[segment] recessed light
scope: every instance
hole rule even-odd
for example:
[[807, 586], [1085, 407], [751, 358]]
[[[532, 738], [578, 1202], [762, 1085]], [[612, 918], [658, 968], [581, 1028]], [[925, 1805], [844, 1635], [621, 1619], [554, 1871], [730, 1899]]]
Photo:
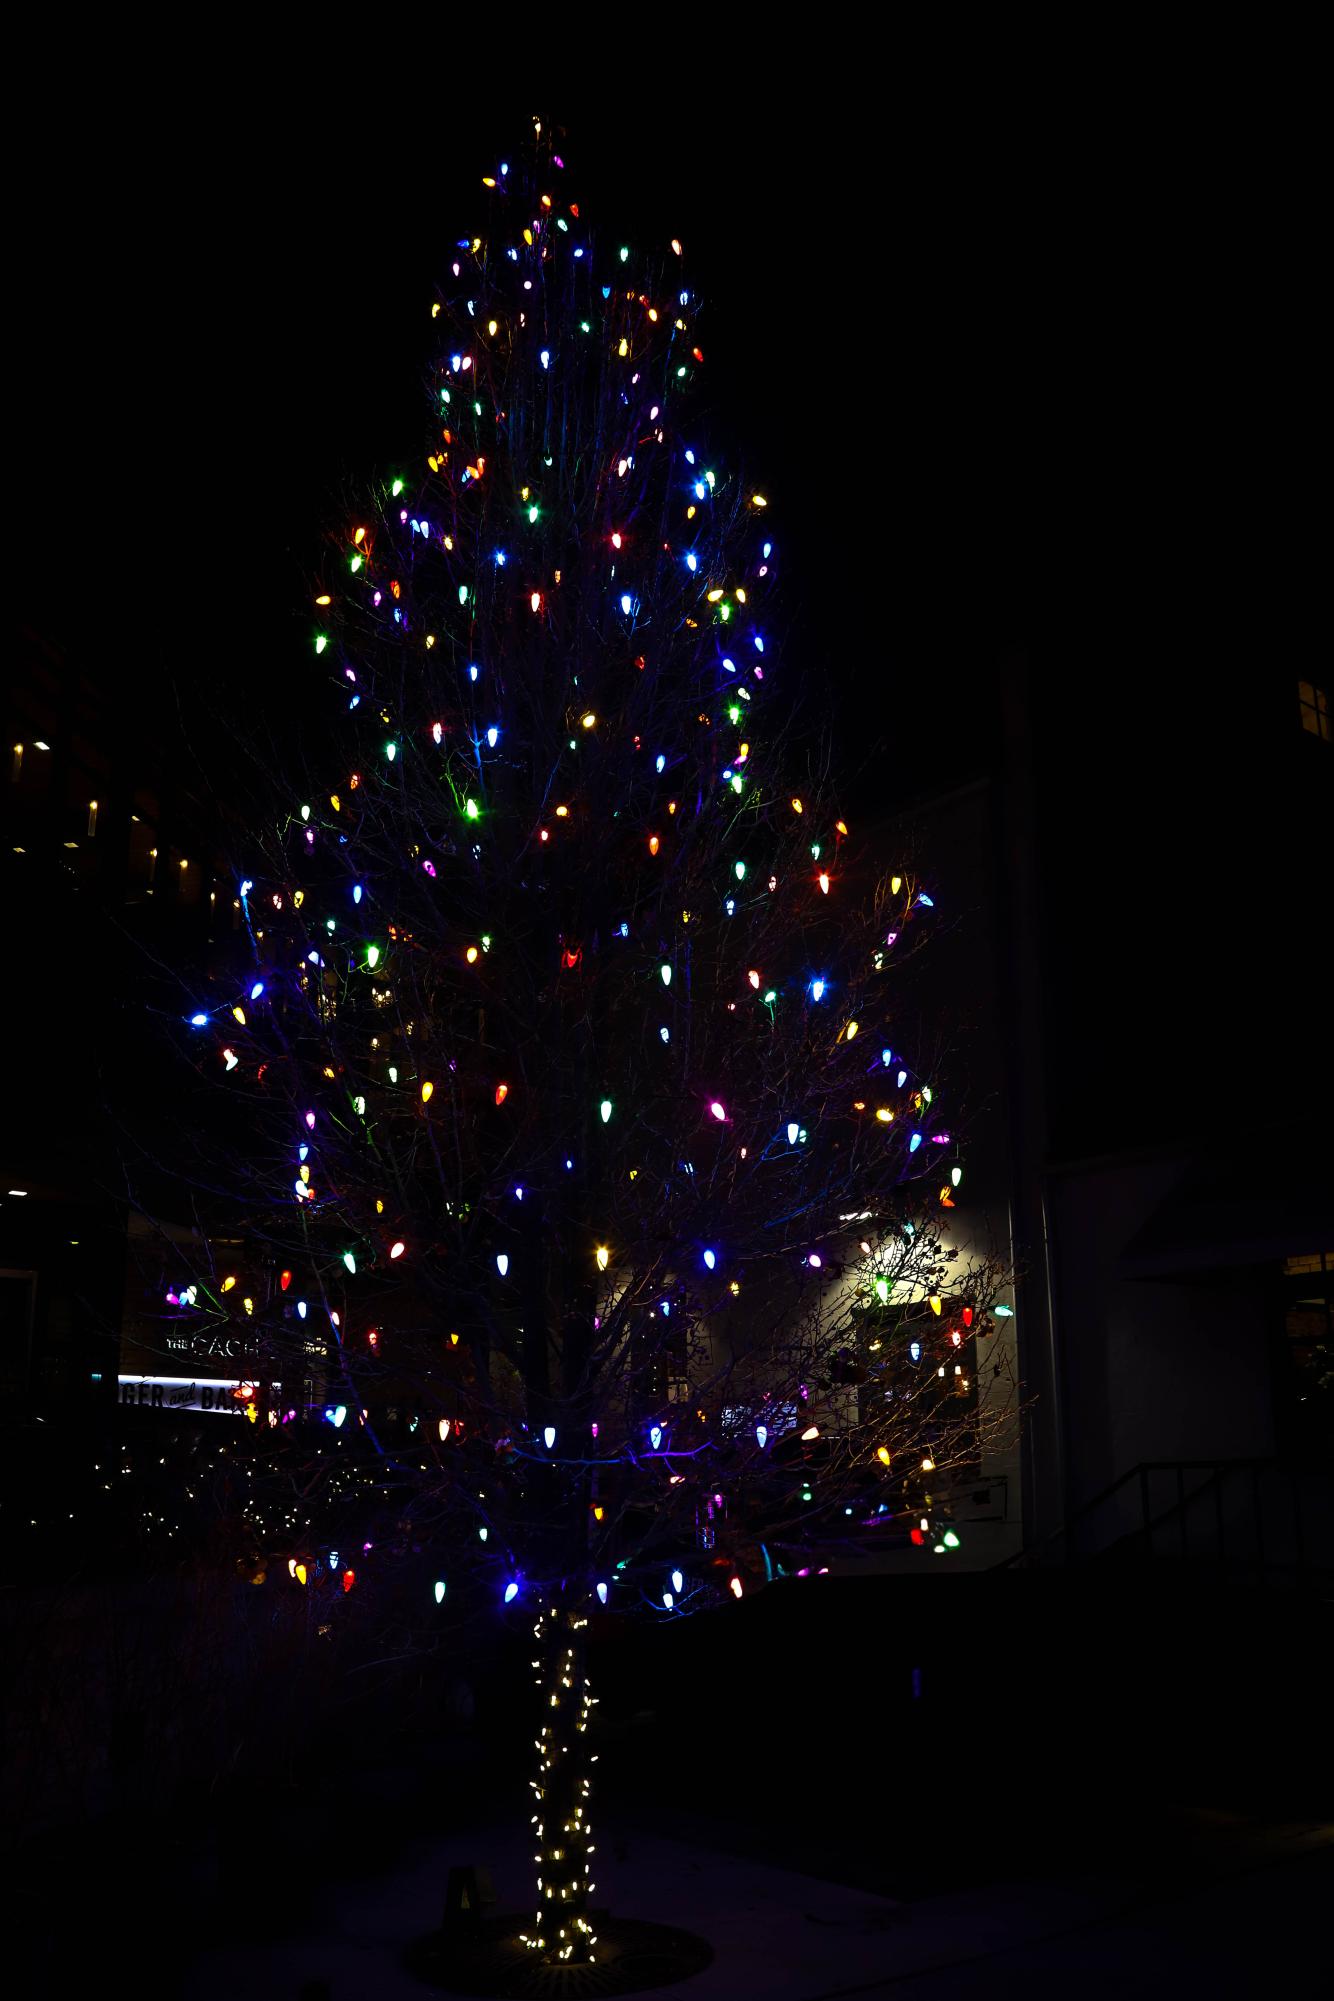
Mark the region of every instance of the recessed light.
[[6, 1193], [11, 1197], [26, 1197], [29, 1192], [25, 1189], [11, 1188]]

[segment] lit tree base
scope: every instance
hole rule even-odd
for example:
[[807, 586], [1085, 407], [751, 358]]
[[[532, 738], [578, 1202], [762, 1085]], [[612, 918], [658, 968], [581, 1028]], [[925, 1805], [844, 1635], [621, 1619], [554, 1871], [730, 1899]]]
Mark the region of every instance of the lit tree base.
[[409, 1965], [425, 1982], [448, 1993], [538, 2001], [597, 2001], [597, 1997], [625, 1995], [668, 1986], [700, 1972], [713, 1961], [713, 1948], [696, 1935], [653, 1923], [621, 1919], [599, 1912], [591, 1914], [597, 1935], [596, 1960], [591, 1964], [546, 1965], [519, 1937], [532, 1923], [531, 1917], [504, 1916], [434, 1934], [411, 1949]]

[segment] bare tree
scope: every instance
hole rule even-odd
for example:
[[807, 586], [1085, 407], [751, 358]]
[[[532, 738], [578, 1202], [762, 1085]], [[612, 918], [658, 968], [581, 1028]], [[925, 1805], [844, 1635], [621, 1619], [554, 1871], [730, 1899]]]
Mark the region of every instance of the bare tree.
[[315, 588], [311, 642], [345, 722], [341, 763], [280, 784], [248, 847], [240, 889], [254, 972], [194, 1018], [197, 1060], [237, 1099], [244, 1167], [201, 1145], [200, 1180], [233, 1191], [227, 1224], [246, 1252], [173, 1291], [173, 1313], [231, 1326], [281, 1360], [242, 1388], [271, 1461], [252, 1489], [256, 1527], [308, 1587], [330, 1567], [365, 1592], [389, 1552], [350, 1526], [363, 1506], [430, 1554], [435, 1596], [535, 1621], [542, 1718], [535, 1786], [539, 1889], [528, 1945], [548, 1962], [594, 1958], [585, 1639], [605, 1605], [664, 1619], [894, 1544], [949, 1548], [948, 1481], [981, 1451], [975, 1371], [1004, 1272], [956, 1245], [959, 1139], [930, 1059], [899, 1046], [895, 969], [930, 933], [929, 888], [849, 832], [824, 766], [792, 726], [793, 691], [828, 665], [785, 661], [776, 603], [781, 505], [724, 465], [692, 411], [704, 360], [681, 246], [652, 253], [595, 239], [542, 132], [524, 160], [488, 174], [487, 221], [457, 243], [433, 315], [430, 428], [419, 460], [383, 479], [339, 526]]

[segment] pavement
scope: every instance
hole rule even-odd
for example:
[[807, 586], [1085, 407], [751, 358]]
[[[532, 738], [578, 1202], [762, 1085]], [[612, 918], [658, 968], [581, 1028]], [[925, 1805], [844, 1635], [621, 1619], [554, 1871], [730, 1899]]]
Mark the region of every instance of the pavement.
[[[1216, 2000], [1334, 1993], [1334, 1822], [1185, 1814], [1175, 1863], [1138, 1864], [1132, 1853], [1116, 1868], [1064, 1872], [910, 1897], [876, 1894], [678, 1838], [639, 1832], [620, 1842], [600, 1827], [596, 1905], [701, 1933], [715, 1948], [710, 1968], [662, 1992], [694, 2001], [872, 2001], [882, 1997], [931, 1997], [931, 2001], [986, 2001], [1077, 1994], [1080, 2001], [1202, 1994]], [[326, 1882], [291, 1931], [247, 1943], [245, 1922], [223, 1925], [179, 1973], [181, 2001], [417, 2001], [430, 1992], [404, 1966], [404, 1948], [438, 1924], [448, 1870], [477, 1863], [491, 1869], [500, 1909], [527, 1910], [531, 1894], [531, 1838], [490, 1830], [416, 1845], [380, 1877]], [[374, 1853], [375, 1827], [366, 1825], [364, 1854]]]

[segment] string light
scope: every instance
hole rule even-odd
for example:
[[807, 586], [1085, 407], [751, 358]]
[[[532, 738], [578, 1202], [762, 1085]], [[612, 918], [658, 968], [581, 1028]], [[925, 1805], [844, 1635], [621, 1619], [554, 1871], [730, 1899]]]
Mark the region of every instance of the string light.
[[[449, 1566], [455, 1508], [466, 1505], [492, 1616], [522, 1595], [537, 1611], [539, 1903], [528, 1943], [554, 1963], [593, 1957], [582, 1604], [675, 1615], [755, 1588], [743, 1523], [772, 1510], [812, 1552], [836, 1516], [839, 1537], [916, 1534], [938, 1552], [958, 1548], [920, 1477], [958, 1463], [933, 1399], [968, 1401], [974, 1328], [940, 1248], [961, 1165], [924, 1177], [910, 1156], [951, 1141], [925, 1084], [902, 1117], [849, 1068], [844, 1052], [864, 1031], [879, 1090], [907, 1087], [911, 1057], [892, 1053], [894, 943], [934, 902], [914, 879], [892, 877], [896, 930], [856, 910], [837, 845], [849, 832], [820, 780], [798, 794], [770, 768], [767, 495], [706, 466], [683, 428], [691, 379], [703, 363], [688, 289], [659, 294], [627, 246], [599, 273], [546, 144], [540, 181], [490, 161], [492, 234], [459, 239], [438, 301], [430, 449], [344, 528], [335, 589], [319, 594], [315, 654], [329, 657], [351, 753], [306, 806], [283, 803], [279, 862], [243, 886], [234, 921], [254, 960], [187, 1020], [189, 1051], [263, 1122], [281, 1116], [277, 1183], [300, 1203], [300, 1228], [265, 1255], [295, 1259], [270, 1300], [268, 1272], [192, 1288], [173, 1273], [172, 1319], [259, 1347], [289, 1313], [310, 1353], [308, 1409], [249, 1397], [275, 1447], [307, 1425], [341, 1470], [360, 1454], [431, 1503], [411, 1516], [426, 1562], [411, 1590]], [[717, 1380], [724, 1306], [739, 1344], [759, 1340], [740, 1283], [756, 1260], [810, 1304], [800, 1373], [766, 1350], [745, 1394]], [[383, 1558], [368, 1544], [353, 1568], [311, 1553], [320, 1497], [288, 1507], [284, 1541], [313, 1622], [356, 1587], [354, 1608], [376, 1608]], [[531, 1353], [592, 1354], [588, 1411], [533, 1395]], [[543, 1553], [524, 1477], [572, 1502], [582, 1541]], [[869, 1386], [855, 1409], [822, 1400], [835, 1339]], [[551, 1277], [592, 1249], [597, 1278], [561, 1279], [557, 1328], [540, 1325]], [[516, 1403], [506, 1408], [488, 1373], [502, 1353], [517, 1357]], [[440, 1301], [478, 1315], [477, 1337], [439, 1334]], [[654, 1387], [628, 1429], [617, 1401], [629, 1381]], [[584, 479], [584, 407], [603, 427]], [[379, 937], [345, 929], [348, 890]], [[981, 1313], [1002, 1279], [972, 1285]], [[885, 1220], [911, 1209], [920, 1237]], [[796, 959], [803, 936], [827, 964]]]

